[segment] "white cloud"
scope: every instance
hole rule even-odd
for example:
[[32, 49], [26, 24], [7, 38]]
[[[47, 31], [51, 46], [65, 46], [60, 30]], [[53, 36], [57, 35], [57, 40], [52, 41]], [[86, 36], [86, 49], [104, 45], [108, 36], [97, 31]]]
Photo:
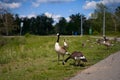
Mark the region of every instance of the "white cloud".
[[34, 14], [30, 14], [26, 15], [20, 15], [20, 18], [28, 17], [29, 18], [36, 17], [38, 15]]
[[[102, 3], [107, 6], [109, 5], [109, 9], [110, 7], [111, 9], [116, 7], [118, 6], [115, 4], [120, 4], [120, 0], [102, 0], [96, 1], [94, 0], [90, 1], [91, 0], [87, 1], [86, 1], [84, 6], [83, 4], [83, 9], [95, 9], [96, 8], [96, 4], [101, 3]], [[87, 18], [90, 18], [91, 14], [92, 13], [89, 13]], [[111, 8], [111, 7], [112, 7], [113, 8]], [[97, 15], [96, 14], [96, 16], [97, 16]]]
[[19, 8], [21, 5], [21, 3], [17, 3], [13, 2], [14, 3], [5, 3], [5, 6], [9, 8]]
[[[52, 18], [53, 18], [54, 22], [53, 24], [54, 26], [57, 22], [58, 24], [58, 22], [62, 16], [57, 14], [56, 16], [56, 14], [52, 14], [52, 13], [47, 12], [45, 13], [44, 13], [47, 17]], [[66, 21], [69, 22], [70, 20], [70, 18], [68, 17], [64, 19], [68, 20]]]
[[[61, 16], [62, 15], [57, 15], [47, 12], [45, 13], [44, 13], [47, 17], [52, 18], [54, 18], [52, 19], [56, 22], [58, 22]], [[32, 14], [24, 15], [20, 15], [20, 17], [24, 17], [22, 18], [26, 17], [30, 18], [38, 16], [36, 15], [38, 14], [30, 13]]]
[[67, 2], [76, 1], [74, 0], [37, 0], [33, 2], [32, 1], [32, 5], [35, 7], [40, 7], [38, 6], [42, 3], [60, 3]]
[[96, 4], [101, 3], [105, 4], [103, 5], [107, 5], [110, 4], [108, 5], [112, 4], [116, 4], [120, 3], [120, 0], [102, 0], [98, 1], [86, 1], [85, 6], [84, 4], [83, 9], [95, 9], [96, 5]]
[[47, 15], [46, 16], [50, 18], [50, 17], [53, 18], [54, 21], [57, 22], [59, 21], [60, 17], [63, 17], [61, 15], [57, 15], [47, 12], [43, 14]]
[[87, 18], [91, 18], [92, 13], [89, 13]]
[[8, 3], [0, 2], [0, 7], [3, 8], [12, 8], [10, 9], [19, 8], [21, 5], [21, 3], [14, 2], [10, 3]]
[[24, 15], [19, 15], [20, 19], [21, 18], [27, 17]]
[[36, 17], [36, 15], [34, 14], [29, 14], [27, 17], [29, 18]]
[[71, 17], [68, 17], [66, 19], [68, 23], [71, 19], [69, 18]]
[[46, 16], [50, 18], [54, 16], [51, 16], [54, 14], [47, 12], [43, 14], [47, 15]]
[[54, 26], [57, 22], [58, 24], [59, 19], [63, 16], [54, 14], [47, 12], [45, 13], [44, 13], [47, 17], [52, 18], [53, 18], [54, 22], [53, 24]]
[[95, 9], [97, 2], [93, 1], [89, 2], [91, 1], [86, 1], [85, 6], [84, 4], [83, 9]]

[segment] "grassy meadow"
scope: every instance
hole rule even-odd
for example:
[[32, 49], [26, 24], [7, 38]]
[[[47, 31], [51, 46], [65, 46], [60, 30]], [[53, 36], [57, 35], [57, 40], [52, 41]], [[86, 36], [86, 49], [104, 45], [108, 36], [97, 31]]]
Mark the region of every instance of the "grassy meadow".
[[[0, 80], [66, 80], [75, 75], [79, 72], [98, 62], [111, 54], [120, 50], [120, 42], [115, 42], [113, 41], [114, 46], [111, 46], [107, 51], [107, 48], [105, 46], [96, 44], [96, 39], [89, 36], [82, 36], [84, 37], [76, 36], [61, 36], [60, 39], [60, 45], [63, 45], [64, 38], [66, 41], [69, 45], [68, 51], [71, 53], [74, 51], [81, 51], [86, 57], [88, 61], [88, 62], [84, 64], [84, 68], [83, 66], [73, 66], [74, 60], [70, 60], [64, 65], [62, 65], [62, 60], [58, 65], [57, 59], [57, 55], [54, 49], [54, 45], [56, 41], [57, 37], [55, 36], [38, 36], [28, 35], [30, 36], [14, 37], [0, 37]], [[81, 43], [85, 43], [85, 47], [82, 47]], [[69, 57], [66, 54], [65, 58]]]

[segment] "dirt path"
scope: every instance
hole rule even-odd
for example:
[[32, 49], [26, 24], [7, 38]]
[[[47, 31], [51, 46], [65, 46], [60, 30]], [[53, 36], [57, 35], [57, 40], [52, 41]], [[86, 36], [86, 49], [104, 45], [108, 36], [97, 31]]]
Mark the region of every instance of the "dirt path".
[[94, 65], [87, 69], [83, 71], [79, 74], [69, 80], [120, 80], [120, 50], [119, 52], [115, 52], [117, 53], [111, 55], [107, 58]]

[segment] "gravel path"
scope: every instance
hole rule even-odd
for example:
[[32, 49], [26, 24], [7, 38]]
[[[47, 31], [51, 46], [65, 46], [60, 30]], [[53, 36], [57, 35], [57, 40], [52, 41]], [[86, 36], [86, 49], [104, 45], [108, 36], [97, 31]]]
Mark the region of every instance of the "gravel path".
[[83, 71], [74, 77], [69, 80], [120, 80], [120, 50], [119, 52], [115, 52], [117, 53], [111, 55], [107, 58], [94, 65]]

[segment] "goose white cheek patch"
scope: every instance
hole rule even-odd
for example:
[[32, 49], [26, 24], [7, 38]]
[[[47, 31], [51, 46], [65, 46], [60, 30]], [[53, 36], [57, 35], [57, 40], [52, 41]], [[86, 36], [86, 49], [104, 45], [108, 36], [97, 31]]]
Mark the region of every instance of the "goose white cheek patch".
[[85, 56], [81, 56], [83, 57], [80, 57], [80, 59], [85, 59]]
[[85, 56], [81, 56], [83, 57], [76, 57], [73, 59], [77, 60], [81, 59], [85, 59]]
[[67, 46], [67, 44], [68, 43], [64, 42], [64, 46]]
[[66, 54], [69, 54], [69, 52], [66, 52]]

